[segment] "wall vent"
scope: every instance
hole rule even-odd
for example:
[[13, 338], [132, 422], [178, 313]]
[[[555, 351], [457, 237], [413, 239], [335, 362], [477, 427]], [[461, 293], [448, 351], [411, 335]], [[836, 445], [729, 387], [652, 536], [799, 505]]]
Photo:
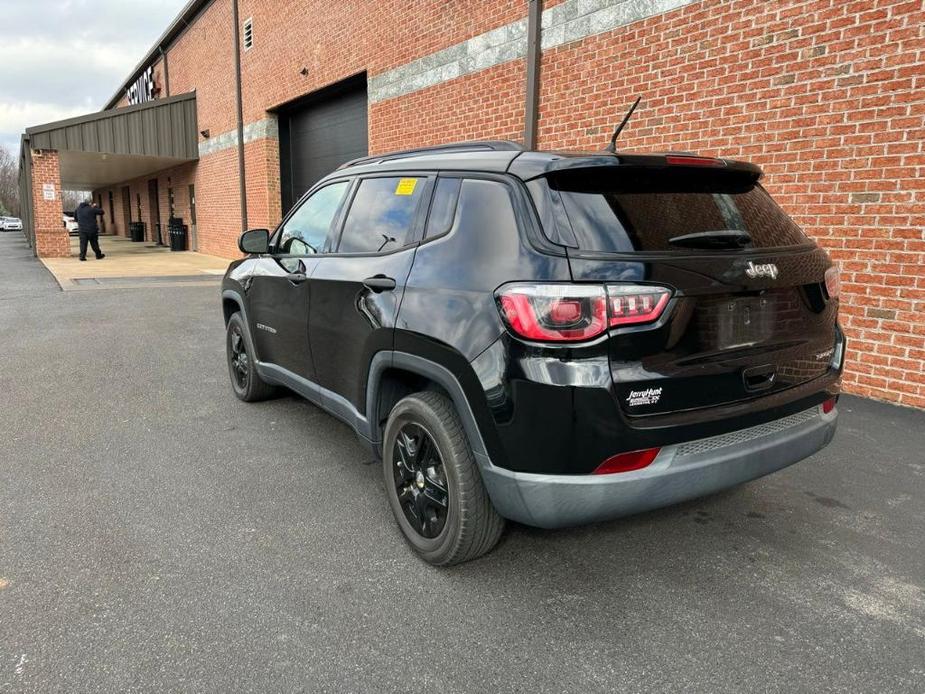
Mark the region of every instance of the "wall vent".
[[253, 33], [253, 18], [247, 18], [243, 24], [243, 47], [246, 52], [253, 47], [254, 40]]

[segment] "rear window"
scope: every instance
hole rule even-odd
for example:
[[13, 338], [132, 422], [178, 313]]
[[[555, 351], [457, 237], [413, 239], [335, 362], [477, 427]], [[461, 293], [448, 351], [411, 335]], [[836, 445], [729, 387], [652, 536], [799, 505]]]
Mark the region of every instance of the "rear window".
[[781, 209], [760, 185], [728, 176], [719, 177], [707, 172], [667, 173], [663, 170], [641, 172], [624, 171], [618, 175], [586, 172], [532, 181], [529, 185], [548, 237], [555, 242], [576, 247], [584, 251], [615, 253], [646, 251], [691, 251], [670, 239], [709, 232], [744, 231], [752, 238], [748, 247], [762, 248], [803, 244], [808, 241], [799, 228]]

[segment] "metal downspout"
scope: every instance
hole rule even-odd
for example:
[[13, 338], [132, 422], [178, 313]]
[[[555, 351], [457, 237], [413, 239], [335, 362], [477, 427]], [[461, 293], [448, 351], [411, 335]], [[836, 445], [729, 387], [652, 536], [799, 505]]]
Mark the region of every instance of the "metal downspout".
[[167, 54], [162, 46], [159, 46], [159, 49], [163, 64], [166, 97], [170, 96], [169, 67]]
[[234, 53], [236, 95], [238, 150], [239, 191], [241, 214], [242, 232], [248, 228], [247, 214], [246, 185], [245, 170], [243, 109], [240, 44], [239, 8], [238, 0], [232, 0]]
[[524, 145], [527, 150], [535, 150], [537, 145], [538, 111], [538, 101], [540, 80], [541, 41], [543, 0], [529, 0], [527, 35], [526, 79], [525, 94], [525, 118]]

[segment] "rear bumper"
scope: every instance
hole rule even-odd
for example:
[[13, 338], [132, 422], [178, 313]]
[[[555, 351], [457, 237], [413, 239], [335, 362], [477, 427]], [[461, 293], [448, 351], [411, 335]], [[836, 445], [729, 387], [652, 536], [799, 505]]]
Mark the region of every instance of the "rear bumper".
[[516, 472], [486, 464], [482, 468], [483, 479], [497, 511], [506, 518], [529, 525], [546, 528], [564, 527], [615, 518], [665, 506], [719, 491], [763, 476], [798, 462], [825, 447], [833, 438], [837, 424], [837, 409], [825, 415], [818, 406], [781, 419], [717, 436], [664, 447], [651, 465], [642, 470], [608, 475], [551, 475]]

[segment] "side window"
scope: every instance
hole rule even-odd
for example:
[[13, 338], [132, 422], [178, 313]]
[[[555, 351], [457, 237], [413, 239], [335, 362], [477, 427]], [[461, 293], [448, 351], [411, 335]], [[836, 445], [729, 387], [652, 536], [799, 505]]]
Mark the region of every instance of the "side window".
[[427, 225], [426, 238], [433, 238], [448, 232], [451, 228], [456, 214], [456, 210], [462, 179], [458, 178], [440, 178], [437, 183]]
[[361, 181], [345, 221], [341, 238], [337, 251], [341, 253], [374, 253], [391, 251], [402, 247], [410, 241], [416, 212], [426, 186], [424, 178], [406, 177], [367, 178]]
[[[497, 181], [466, 179], [461, 188], [454, 224], [457, 233], [462, 233], [471, 239], [483, 239], [501, 248], [498, 244], [513, 243], [512, 250], [520, 243], [517, 222], [510, 193], [505, 185]], [[492, 252], [486, 252], [486, 257], [492, 257]], [[507, 257], [515, 257], [516, 254]]]
[[341, 202], [349, 186], [349, 182], [343, 180], [320, 189], [311, 195], [287, 220], [281, 228], [278, 246], [278, 254], [298, 256], [314, 254], [322, 251]]

